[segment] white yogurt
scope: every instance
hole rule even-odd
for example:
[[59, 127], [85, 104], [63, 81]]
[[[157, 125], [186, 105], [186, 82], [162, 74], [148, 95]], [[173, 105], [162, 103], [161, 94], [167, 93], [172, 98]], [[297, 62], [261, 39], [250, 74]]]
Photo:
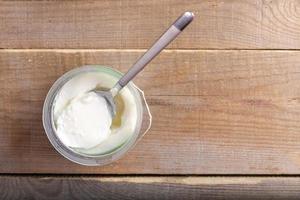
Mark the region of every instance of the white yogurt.
[[100, 154], [109, 152], [125, 143], [132, 135], [134, 133], [138, 118], [137, 107], [134, 96], [128, 88], [123, 88], [118, 95], [120, 96], [124, 105], [120, 116], [120, 110], [117, 110], [117, 116], [119, 113], [121, 123], [118, 127], [110, 126], [112, 122], [105, 100], [94, 96], [94, 93], [91, 94], [87, 92], [99, 87], [111, 88], [118, 80], [114, 76], [101, 72], [87, 72], [76, 76], [67, 82], [62, 88], [58, 94], [54, 103], [54, 119], [56, 132], [60, 140], [66, 145], [83, 153], [90, 154]]
[[61, 113], [57, 118], [57, 133], [58, 137], [62, 140], [64, 144], [70, 147], [79, 148], [91, 148], [103, 141], [109, 136], [110, 132], [110, 128], [112, 121], [112, 117], [107, 104], [106, 100], [102, 97], [93, 92], [89, 92], [79, 96], [71, 100], [69, 104], [65, 107]]

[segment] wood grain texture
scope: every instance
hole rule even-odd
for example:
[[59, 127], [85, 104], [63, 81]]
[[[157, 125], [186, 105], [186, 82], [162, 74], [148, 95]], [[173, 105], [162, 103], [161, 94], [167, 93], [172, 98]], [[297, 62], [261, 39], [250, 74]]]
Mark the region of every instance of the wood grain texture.
[[114, 67], [124, 72], [143, 51], [91, 50], [1, 50], [0, 58], [0, 173], [88, 173], [145, 174], [300, 174], [300, 103], [300, 51], [188, 51], [166, 50], [136, 79], [136, 83], [145, 91], [153, 116], [153, 125], [150, 132], [122, 159], [106, 167], [85, 167], [74, 164], [60, 156], [49, 143], [42, 127], [41, 115], [43, 102], [49, 88], [60, 75], [76, 66], [100, 63]]
[[123, 49], [127, 48], [134, 49], [147, 48], [183, 11], [192, 10], [196, 15], [195, 22], [168, 48], [179, 49], [257, 49], [300, 49], [300, 3], [296, 0], [223, 0], [191, 0], [187, 1], [175, 0], [162, 1], [158, 0], [148, 1], [117, 0], [93, 1], [0, 1], [0, 48], [111, 48]]
[[242, 199], [270, 199], [274, 200], [285, 199], [299, 199], [300, 193], [300, 178], [262, 177], [65, 177], [23, 176], [0, 176], [0, 195], [1, 199], [41, 199], [39, 200], [48, 199], [78, 199], [82, 200], [87, 199], [155, 199], [170, 199], [174, 200], [179, 199], [187, 199], [191, 200], [196, 199], [227, 199], [231, 200]]

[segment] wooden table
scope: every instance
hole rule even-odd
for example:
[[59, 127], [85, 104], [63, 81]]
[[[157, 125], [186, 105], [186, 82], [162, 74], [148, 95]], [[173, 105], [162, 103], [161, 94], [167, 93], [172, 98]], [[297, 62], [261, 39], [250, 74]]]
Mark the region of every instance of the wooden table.
[[[187, 0], [161, 0], [61, 1], [35, 1], [0, 1], [0, 169], [1, 199], [35, 198], [40, 199], [72, 199], [107, 198], [130, 199], [134, 197], [140, 199], [184, 199], [214, 198], [219, 199], [249, 199], [254, 198], [291, 199], [300, 197], [300, 179], [294, 175], [300, 174], [300, 2], [296, 0]], [[123, 159], [104, 167], [85, 167], [70, 162], [57, 153], [49, 142], [43, 130], [41, 116], [44, 98], [54, 81], [69, 69], [88, 64], [100, 64], [110, 66], [125, 72], [133, 63], [176, 18], [179, 14], [187, 10], [194, 11], [196, 18], [190, 26], [135, 79], [135, 83], [145, 91], [153, 116], [153, 124], [150, 132]]]

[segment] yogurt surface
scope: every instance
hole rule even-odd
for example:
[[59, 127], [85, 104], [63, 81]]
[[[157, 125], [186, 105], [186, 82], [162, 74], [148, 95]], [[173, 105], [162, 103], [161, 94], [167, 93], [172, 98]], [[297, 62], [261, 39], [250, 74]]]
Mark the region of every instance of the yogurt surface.
[[91, 148], [103, 141], [108, 137], [110, 133], [110, 129], [112, 121], [112, 117], [107, 104], [106, 100], [102, 97], [93, 92], [88, 92], [71, 100], [69, 104], [66, 106], [57, 119], [57, 134], [60, 139], [64, 142], [64, 144], [70, 147], [81, 148]]
[[117, 110], [116, 116], [112, 119], [108, 106], [104, 98], [98, 96], [93, 92], [88, 92], [94, 89], [110, 88], [117, 82], [117, 78], [109, 74], [100, 71], [98, 72], [85, 72], [74, 77], [65, 84], [57, 95], [54, 104], [54, 112], [53, 116], [57, 135], [64, 144], [82, 153], [96, 155], [109, 152], [119, 147], [127, 141], [131, 137], [135, 130], [138, 118], [137, 107], [134, 96], [128, 88], [124, 87], [115, 98], [116, 102]]

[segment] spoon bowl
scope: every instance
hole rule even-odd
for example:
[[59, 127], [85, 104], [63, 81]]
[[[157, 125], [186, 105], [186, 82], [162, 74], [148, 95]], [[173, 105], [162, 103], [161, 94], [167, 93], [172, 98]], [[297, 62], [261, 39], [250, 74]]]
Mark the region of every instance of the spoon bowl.
[[110, 91], [93, 90], [92, 90], [91, 92], [93, 92], [97, 94], [98, 96], [103, 97], [106, 101], [109, 109], [112, 116], [112, 118], [114, 118], [116, 114], [116, 106], [113, 95], [112, 94]]

